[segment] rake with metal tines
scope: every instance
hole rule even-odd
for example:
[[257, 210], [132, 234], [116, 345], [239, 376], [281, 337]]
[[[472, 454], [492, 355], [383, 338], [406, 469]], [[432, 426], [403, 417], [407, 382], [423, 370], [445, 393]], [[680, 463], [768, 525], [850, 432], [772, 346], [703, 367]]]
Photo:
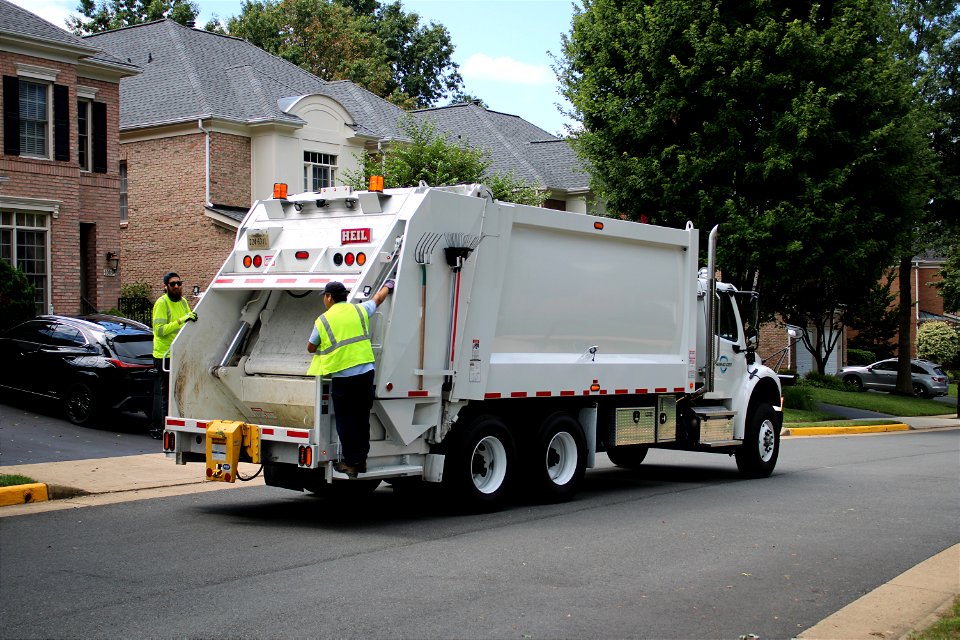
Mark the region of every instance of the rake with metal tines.
[[[438, 233], [424, 233], [415, 247], [414, 256], [416, 263], [420, 265], [421, 277], [421, 302], [420, 325], [419, 362], [419, 367], [422, 372], [424, 365], [424, 356], [426, 304], [426, 265], [430, 264], [432, 253], [443, 235]], [[423, 376], [421, 372], [418, 386], [419, 390], [423, 390]]]

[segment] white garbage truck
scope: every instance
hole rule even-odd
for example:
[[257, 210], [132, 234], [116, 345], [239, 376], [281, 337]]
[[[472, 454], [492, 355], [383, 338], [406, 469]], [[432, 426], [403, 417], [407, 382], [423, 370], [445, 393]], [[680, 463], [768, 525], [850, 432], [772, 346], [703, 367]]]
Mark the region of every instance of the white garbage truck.
[[[262, 465], [266, 484], [315, 493], [372, 490], [383, 480], [398, 485], [420, 481], [437, 484], [463, 505], [492, 509], [517, 490], [547, 502], [571, 498], [601, 452], [618, 467], [637, 467], [651, 448], [729, 454], [745, 477], [768, 477], [777, 463], [782, 423], [782, 396], [778, 376], [756, 358], [756, 296], [716, 279], [716, 227], [709, 233], [707, 267], [698, 267], [699, 232], [691, 225], [678, 229], [496, 201], [484, 185], [421, 186], [365, 192], [339, 186], [291, 196], [281, 192], [254, 204], [240, 225], [235, 246], [197, 306], [199, 320], [184, 327], [172, 346], [169, 415], [165, 417], [164, 451], [179, 464], [202, 462], [209, 481], [235, 482], [240, 461]], [[370, 450], [366, 471], [353, 479], [335, 470], [339, 449], [328, 380], [307, 375], [311, 355], [305, 349], [317, 316], [324, 311], [321, 292], [329, 281], [342, 281], [353, 304], [368, 300], [388, 278], [396, 281], [394, 291], [371, 317], [370, 333], [376, 360], [375, 401], [370, 417]]]

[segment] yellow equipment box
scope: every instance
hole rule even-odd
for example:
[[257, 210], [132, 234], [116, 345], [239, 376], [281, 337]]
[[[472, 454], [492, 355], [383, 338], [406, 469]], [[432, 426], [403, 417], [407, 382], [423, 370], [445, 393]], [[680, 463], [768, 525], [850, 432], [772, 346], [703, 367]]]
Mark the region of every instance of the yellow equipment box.
[[238, 465], [241, 459], [257, 464], [260, 462], [260, 433], [256, 426], [236, 421], [215, 420], [208, 423], [206, 443], [206, 480], [234, 483], [237, 477]]

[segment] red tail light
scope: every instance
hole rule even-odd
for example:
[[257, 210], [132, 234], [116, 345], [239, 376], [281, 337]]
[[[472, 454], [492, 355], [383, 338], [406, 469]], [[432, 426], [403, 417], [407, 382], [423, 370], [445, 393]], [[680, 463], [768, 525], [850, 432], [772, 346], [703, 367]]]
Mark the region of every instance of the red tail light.
[[118, 359], [109, 359], [108, 361], [114, 366], [118, 368], [146, 369], [154, 365], [141, 364], [137, 364], [127, 363], [122, 361]]

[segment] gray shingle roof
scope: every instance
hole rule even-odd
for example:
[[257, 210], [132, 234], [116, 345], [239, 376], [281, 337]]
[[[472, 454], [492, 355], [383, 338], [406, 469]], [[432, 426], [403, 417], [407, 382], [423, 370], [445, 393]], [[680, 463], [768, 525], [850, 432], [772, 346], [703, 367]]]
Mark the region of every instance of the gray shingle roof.
[[157, 21], [88, 36], [84, 40], [141, 67], [142, 73], [137, 77], [126, 79], [121, 86], [121, 129], [132, 129], [211, 117], [247, 123], [270, 121], [303, 124], [299, 118], [283, 112], [278, 105], [278, 100], [294, 96], [317, 94], [327, 95], [341, 103], [355, 120], [351, 123], [358, 133], [377, 138], [394, 137], [397, 122], [404, 112], [399, 108], [349, 82], [326, 82], [290, 63], [266, 52], [241, 39], [183, 26], [169, 19]]
[[517, 177], [542, 187], [574, 191], [589, 188], [589, 177], [567, 141], [557, 137], [518, 116], [489, 110], [472, 103], [463, 103], [449, 106], [415, 111], [418, 116], [432, 122], [452, 140], [489, 151], [492, 171], [506, 173], [512, 171]]
[[102, 51], [96, 46], [73, 34], [6, 0], [0, 0], [0, 36], [24, 40], [36, 40], [56, 44], [73, 51], [81, 58], [88, 62], [125, 67], [134, 72], [136, 68]]

